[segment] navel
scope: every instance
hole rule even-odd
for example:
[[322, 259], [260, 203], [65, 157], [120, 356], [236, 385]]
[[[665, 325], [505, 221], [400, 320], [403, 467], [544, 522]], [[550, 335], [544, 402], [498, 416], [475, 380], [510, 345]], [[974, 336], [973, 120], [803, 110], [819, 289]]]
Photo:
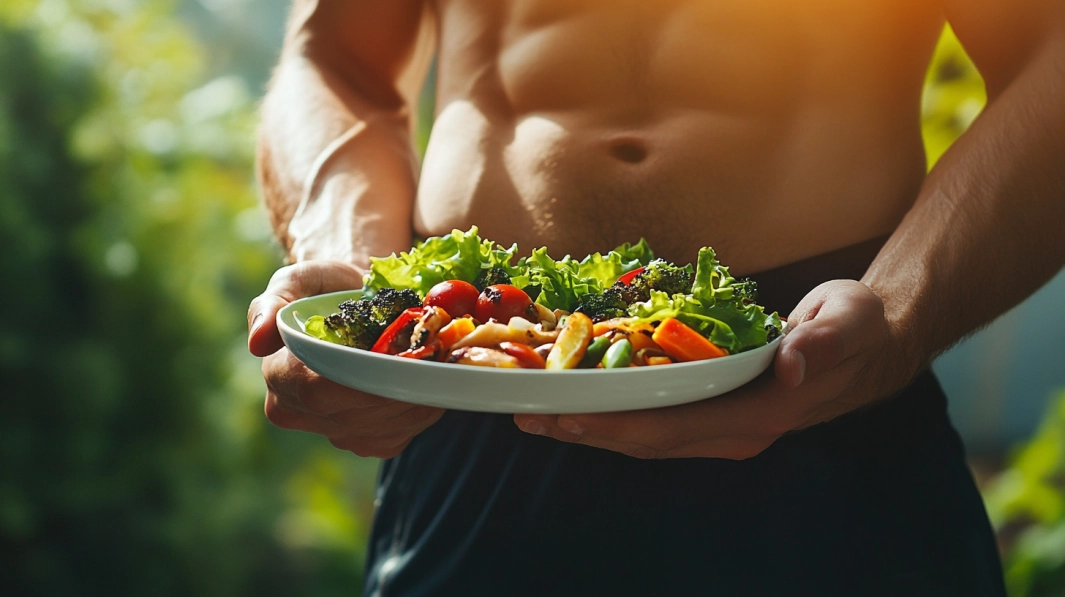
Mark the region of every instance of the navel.
[[609, 143], [609, 151], [613, 157], [621, 161], [629, 163], [639, 163], [647, 159], [648, 151], [646, 144], [640, 140], [631, 138], [615, 139]]

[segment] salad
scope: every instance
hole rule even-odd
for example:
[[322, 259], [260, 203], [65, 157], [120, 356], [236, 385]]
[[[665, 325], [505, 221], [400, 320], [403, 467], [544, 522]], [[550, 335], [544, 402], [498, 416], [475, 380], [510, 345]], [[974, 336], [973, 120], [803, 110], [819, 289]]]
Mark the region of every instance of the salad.
[[318, 339], [355, 348], [407, 358], [489, 367], [546, 369], [607, 368], [655, 366], [717, 358], [763, 346], [781, 334], [781, 319], [756, 304], [755, 282], [733, 278], [708, 246], [700, 250], [696, 264], [680, 266], [655, 257], [645, 241], [624, 244], [604, 255], [597, 252], [579, 261], [567, 256], [555, 261], [544, 246], [519, 259], [517, 245], [507, 248], [479, 237], [477, 227], [422, 241], [409, 252], [371, 260], [371, 270], [365, 279], [362, 299], [341, 302], [335, 314], [311, 317], [305, 324], [306, 333]]

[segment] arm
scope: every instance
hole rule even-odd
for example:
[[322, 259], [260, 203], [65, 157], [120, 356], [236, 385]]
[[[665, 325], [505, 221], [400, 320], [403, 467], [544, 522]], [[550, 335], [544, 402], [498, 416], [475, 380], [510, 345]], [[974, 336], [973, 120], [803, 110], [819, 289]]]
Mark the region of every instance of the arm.
[[263, 103], [258, 168], [265, 201], [276, 233], [293, 262], [311, 259], [336, 259], [366, 267], [370, 256], [408, 249], [411, 243], [411, 212], [416, 186], [417, 160], [411, 143], [407, 104], [402, 83], [424, 76], [428, 45], [417, 46], [430, 22], [420, 0], [384, 2], [325, 0], [296, 0], [278, 69]]
[[1022, 300], [1046, 281], [1065, 264], [1065, 14], [1065, 5], [1053, 0], [1026, 0], [1008, 3], [991, 0], [944, 0], [946, 14], [987, 80], [989, 106], [930, 173], [914, 205], [861, 281], [832, 281], [815, 288], [789, 316], [789, 325], [797, 325], [778, 348], [774, 378], [753, 383], [722, 397], [676, 407], [626, 413], [553, 417], [517, 415], [514, 420], [522, 430], [646, 458], [699, 457], [747, 458], [760, 453], [783, 434], [829, 420], [894, 393], [944, 349]]
[[1025, 298], [1052, 277], [1065, 263], [1065, 95], [1065, 6], [1058, 2], [1004, 2], [951, 0], [944, 3], [950, 22], [985, 78], [989, 97], [988, 107], [929, 174], [916, 203], [862, 280], [884, 298], [888, 320], [899, 329], [915, 359], [910, 368], [920, 367], [966, 334], [987, 323]]
[[297, 360], [283, 344], [275, 322], [278, 310], [300, 297], [360, 287], [370, 257], [407, 249], [411, 246], [411, 212], [416, 185], [416, 161], [410, 138], [407, 105], [402, 88], [405, 74], [415, 73], [409, 80], [420, 81], [415, 59], [419, 32], [427, 22], [421, 0], [296, 0], [278, 70], [263, 105], [258, 167], [265, 199], [275, 231], [294, 264], [276, 271], [264, 293], [252, 301], [248, 312], [250, 352], [263, 358], [263, 372], [267, 387], [265, 410], [267, 418], [279, 427], [313, 432], [327, 437], [334, 446], [365, 456], [393, 457], [444, 413], [441, 409], [414, 406], [351, 390], [320, 377]]

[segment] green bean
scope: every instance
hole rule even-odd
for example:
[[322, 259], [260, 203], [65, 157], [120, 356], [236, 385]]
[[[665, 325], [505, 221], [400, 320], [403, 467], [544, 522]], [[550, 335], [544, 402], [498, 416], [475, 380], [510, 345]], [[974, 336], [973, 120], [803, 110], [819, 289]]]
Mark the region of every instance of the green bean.
[[632, 353], [632, 345], [630, 341], [625, 338], [611, 345], [602, 358], [602, 362], [605, 368], [619, 368], [626, 367], [631, 363]]
[[608, 335], [603, 335], [594, 339], [589, 345], [583, 358], [578, 365], [578, 368], [593, 368], [600, 362], [610, 345], [610, 339]]

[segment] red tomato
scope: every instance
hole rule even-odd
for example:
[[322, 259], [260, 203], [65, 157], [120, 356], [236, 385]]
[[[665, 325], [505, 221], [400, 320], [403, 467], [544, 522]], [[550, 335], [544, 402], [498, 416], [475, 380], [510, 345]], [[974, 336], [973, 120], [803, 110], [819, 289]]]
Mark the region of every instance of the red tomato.
[[528, 319], [527, 311], [532, 304], [531, 300], [525, 292], [515, 286], [504, 284], [500, 284], [487, 287], [478, 297], [476, 307], [473, 314], [474, 318], [485, 324], [490, 318], [502, 323], [508, 323], [512, 317], [524, 317]]
[[424, 305], [439, 307], [448, 313], [453, 319], [473, 314], [478, 302], [478, 292], [475, 286], [462, 280], [452, 280], [442, 282], [432, 287], [425, 298]]

